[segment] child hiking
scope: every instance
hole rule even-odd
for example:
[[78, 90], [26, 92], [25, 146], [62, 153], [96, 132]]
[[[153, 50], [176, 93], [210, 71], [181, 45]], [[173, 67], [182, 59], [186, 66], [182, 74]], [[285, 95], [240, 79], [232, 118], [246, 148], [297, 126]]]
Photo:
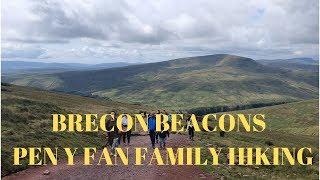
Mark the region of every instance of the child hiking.
[[165, 148], [166, 146], [166, 140], [168, 133], [168, 131], [163, 131], [164, 129], [163, 125], [161, 125], [161, 132], [159, 132], [159, 144], [160, 148]]

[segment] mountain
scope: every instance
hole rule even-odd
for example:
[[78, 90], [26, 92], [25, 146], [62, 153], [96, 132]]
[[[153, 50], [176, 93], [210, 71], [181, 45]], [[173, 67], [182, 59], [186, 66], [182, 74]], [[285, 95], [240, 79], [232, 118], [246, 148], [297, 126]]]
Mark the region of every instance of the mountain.
[[106, 136], [103, 132], [99, 133], [74, 133], [62, 132], [56, 133], [52, 132], [52, 120], [51, 113], [81, 113], [95, 113], [104, 114], [114, 110], [118, 112], [137, 113], [142, 110], [151, 111], [148, 107], [144, 107], [139, 105], [134, 105], [85, 97], [61, 93], [44, 91], [28, 87], [15, 86], [15, 85], [2, 84], [1, 87], [1, 141], [1, 176], [3, 176], [27, 168], [27, 163], [24, 161], [22, 166], [15, 166], [12, 164], [13, 156], [13, 147], [44, 147], [79, 147], [81, 152], [81, 147], [103, 147], [106, 143]]
[[258, 60], [258, 62], [268, 66], [282, 68], [282, 69], [286, 69], [300, 71], [319, 72], [319, 62], [311, 58], [293, 58], [291, 59], [285, 59], [267, 60]]
[[52, 73], [69, 71], [82, 70], [87, 70], [104, 69], [116, 67], [121, 67], [129, 65], [131, 65], [132, 64], [123, 62], [111, 63], [92, 64], [70, 63], [50, 63], [38, 62], [16, 61], [2, 61], [1, 64], [1, 70], [3, 74], [17, 74], [44, 73]]
[[142, 103], [159, 107], [171, 109], [189, 109], [199, 107], [208, 107], [220, 105], [237, 105], [264, 102], [263, 103], [283, 101], [293, 101], [314, 98], [318, 98], [318, 74], [306, 71], [296, 71], [264, 65], [249, 58], [224, 54], [213, 55], [183, 58], [161, 62], [98, 70], [65, 72], [42, 75], [12, 76], [3, 77], [2, 81], [20, 85], [38, 87], [44, 89], [60, 91], [72, 93], [94, 95], [105, 97], [118, 101], [137, 103]]

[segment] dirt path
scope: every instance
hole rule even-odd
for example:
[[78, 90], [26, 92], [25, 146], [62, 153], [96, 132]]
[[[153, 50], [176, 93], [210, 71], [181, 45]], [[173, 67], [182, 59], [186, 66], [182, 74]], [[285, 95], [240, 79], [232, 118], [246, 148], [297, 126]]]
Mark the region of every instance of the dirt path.
[[[217, 179], [214, 177], [201, 171], [198, 166], [163, 166], [153, 165], [133, 166], [130, 162], [134, 162], [133, 157], [134, 151], [130, 148], [138, 147], [147, 147], [149, 151], [147, 155], [147, 160], [150, 159], [152, 150], [149, 144], [150, 144], [149, 136], [134, 136], [132, 138], [129, 152], [129, 166], [111, 166], [99, 165], [85, 166], [80, 163], [83, 163], [82, 156], [78, 156], [74, 166], [68, 166], [63, 163], [61, 163], [56, 166], [45, 166], [32, 168], [4, 177], [3, 180], [18, 179], [30, 180], [43, 179], [112, 179], [159, 179], [207, 179]], [[167, 147], [194, 147], [193, 142], [189, 141], [185, 135], [171, 134], [167, 142]], [[49, 175], [42, 175], [47, 170], [51, 171]], [[100, 156], [100, 152], [96, 154]]]

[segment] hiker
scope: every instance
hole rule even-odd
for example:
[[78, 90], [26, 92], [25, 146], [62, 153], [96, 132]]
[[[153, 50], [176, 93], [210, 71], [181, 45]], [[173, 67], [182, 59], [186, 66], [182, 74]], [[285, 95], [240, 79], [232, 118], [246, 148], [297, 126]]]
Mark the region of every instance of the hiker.
[[155, 143], [158, 143], [159, 141], [159, 132], [155, 132]]
[[193, 142], [194, 138], [193, 140], [194, 136], [194, 128], [190, 118], [188, 118], [187, 123], [187, 128], [189, 136], [189, 140], [190, 138]]
[[156, 130], [156, 119], [154, 113], [153, 113], [149, 115], [148, 120], [148, 127], [150, 139], [152, 144], [152, 148], [154, 149], [155, 148], [155, 144]]
[[161, 131], [159, 133], [159, 144], [160, 148], [163, 148], [163, 150], [166, 146], [166, 139], [168, 132], [169, 131], [164, 131], [164, 128], [162, 123], [161, 127]]
[[[111, 147], [111, 154], [114, 155], [115, 151], [115, 147], [116, 149], [119, 145], [118, 140], [119, 142], [120, 133], [118, 129], [116, 124], [116, 120], [113, 118], [111, 118], [111, 119], [107, 121], [107, 123], [106, 127], [109, 132], [108, 133], [108, 143]], [[111, 112], [111, 116], [112, 114], [114, 118], [115, 116], [115, 112]], [[114, 129], [112, 132], [111, 129], [114, 128]]]
[[[172, 120], [171, 114], [167, 114], [169, 113], [165, 111], [167, 110], [162, 110], [164, 111], [164, 115], [165, 113], [168, 117], [169, 130], [170, 128], [171, 130]], [[170, 133], [168, 130], [167, 133], [168, 139], [170, 134]]]
[[118, 143], [121, 136], [121, 133], [115, 124], [114, 126], [114, 138], [113, 143], [111, 149], [111, 155], [115, 155], [115, 148], [117, 148], [120, 144]]
[[115, 116], [115, 112], [113, 111], [110, 113], [111, 115], [110, 119], [107, 119], [106, 124], [107, 134], [108, 138], [107, 145], [111, 147], [112, 147], [114, 136], [114, 132], [111, 132], [111, 130], [114, 124], [116, 124], [113, 122], [115, 122], [114, 118]]
[[[158, 143], [159, 141], [159, 132], [156, 132], [155, 137], [155, 142]], [[157, 114], [161, 114], [161, 111], [159, 110], [157, 110]]]
[[128, 131], [127, 132], [128, 120], [126, 115], [123, 115], [122, 120], [122, 128], [123, 130], [122, 135], [123, 143], [126, 144], [126, 138], [127, 140], [127, 145], [130, 145], [131, 129]]

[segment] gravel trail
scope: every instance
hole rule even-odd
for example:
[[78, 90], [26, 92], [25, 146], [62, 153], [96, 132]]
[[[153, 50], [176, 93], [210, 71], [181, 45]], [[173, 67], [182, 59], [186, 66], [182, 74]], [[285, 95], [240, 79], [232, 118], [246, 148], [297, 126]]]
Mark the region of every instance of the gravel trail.
[[[167, 165], [163, 166], [153, 165], [148, 165], [136, 166], [131, 163], [134, 162], [134, 147], [147, 147], [148, 149], [147, 157], [145, 162], [149, 162], [149, 160], [153, 151], [150, 146], [150, 141], [149, 136], [133, 136], [131, 139], [131, 145], [129, 146], [129, 165], [127, 166], [118, 165], [114, 166], [98, 165], [86, 166], [82, 165], [83, 161], [82, 156], [75, 157], [75, 165], [69, 166], [64, 162], [59, 161], [57, 166], [50, 165], [38, 167], [32, 167], [14, 174], [7, 176], [2, 179], [6, 180], [21, 179], [25, 180], [52, 179], [63, 179], [67, 180], [80, 179], [108, 179], [112, 180], [125, 179], [144, 179], [148, 180], [167, 179], [174, 180], [183, 179], [218, 179], [210, 174], [205, 173], [197, 166], [188, 166], [184, 165], [182, 166], [174, 165], [176, 166]], [[177, 148], [178, 147], [192, 147], [195, 145], [185, 135], [171, 134], [167, 141], [167, 147]], [[99, 159], [100, 154], [98, 151], [95, 160]], [[49, 171], [49, 175], [44, 175], [44, 171]], [[122, 147], [123, 143], [120, 147]]]

